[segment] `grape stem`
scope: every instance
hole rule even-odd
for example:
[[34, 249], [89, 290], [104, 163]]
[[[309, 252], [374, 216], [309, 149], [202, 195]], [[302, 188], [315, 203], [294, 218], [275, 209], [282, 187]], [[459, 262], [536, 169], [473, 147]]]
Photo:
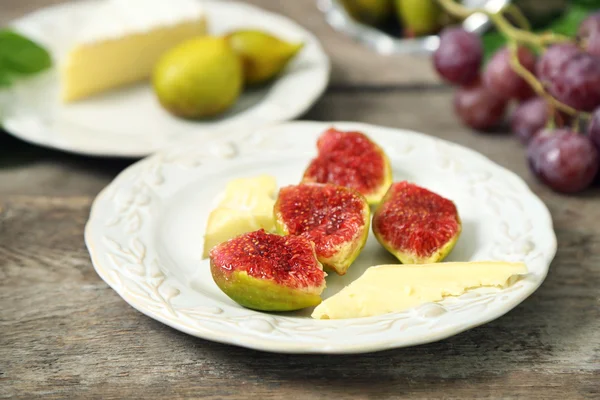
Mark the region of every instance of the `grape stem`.
[[550, 103], [553, 108], [564, 112], [570, 115], [575, 115], [579, 114], [579, 111], [557, 100], [547, 93], [542, 83], [538, 80], [536, 76], [527, 69], [522, 66], [518, 57], [518, 43], [512, 40], [507, 43], [511, 54], [510, 61], [511, 66], [515, 72], [531, 86], [537, 94], [545, 98]]
[[[475, 13], [482, 13], [492, 20], [498, 29], [508, 37], [521, 43], [525, 43], [537, 47], [542, 47], [549, 44], [570, 41], [570, 37], [549, 32], [540, 35], [529, 31], [529, 24], [524, 16], [516, 6], [512, 5], [508, 5], [497, 12], [490, 11], [483, 8], [468, 8], [455, 2], [455, 0], [438, 0], [440, 4], [446, 11], [460, 18], [466, 18]], [[502, 13], [504, 11], [509, 11], [511, 14], [524, 29], [521, 29], [514, 26], [506, 19]]]
[[[518, 57], [518, 52], [519, 44], [523, 44], [535, 47], [541, 49], [550, 44], [563, 42], [573, 40], [569, 37], [550, 32], [541, 34], [537, 34], [530, 31], [530, 26], [526, 18], [516, 6], [510, 4], [495, 12], [480, 8], [468, 8], [455, 2], [455, 0], [438, 0], [441, 6], [448, 12], [460, 18], [466, 18], [475, 13], [481, 13], [486, 15], [493, 22], [497, 29], [507, 37], [508, 41], [508, 46], [511, 53], [510, 63], [514, 71], [530, 85], [539, 96], [543, 97], [549, 102], [553, 109], [559, 110], [572, 116], [579, 115], [587, 119], [590, 116], [586, 113], [581, 112], [559, 101], [546, 92], [543, 84], [538, 80], [536, 76], [527, 69], [522, 66]], [[509, 22], [503, 14], [504, 12], [508, 12], [522, 28], [515, 27]]]
[[518, 26], [522, 29], [527, 31], [531, 31], [531, 26], [529, 22], [525, 16], [518, 7], [517, 8], [514, 4], [510, 4], [505, 7], [504, 12], [513, 18]]

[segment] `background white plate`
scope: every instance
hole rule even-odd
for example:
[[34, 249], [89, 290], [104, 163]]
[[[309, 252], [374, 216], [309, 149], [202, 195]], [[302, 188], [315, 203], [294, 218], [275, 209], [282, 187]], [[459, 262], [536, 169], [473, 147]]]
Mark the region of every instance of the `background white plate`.
[[101, 1], [88, 0], [62, 4], [35, 12], [13, 23], [14, 27], [50, 49], [55, 59], [55, 68], [48, 72], [22, 82], [3, 94], [3, 126], [8, 132], [27, 141], [67, 151], [92, 155], [134, 157], [147, 155], [180, 139], [195, 136], [203, 139], [220, 134], [220, 130], [262, 126], [295, 118], [305, 112], [323, 92], [327, 85], [330, 71], [329, 60], [315, 36], [289, 19], [246, 4], [232, 2], [204, 1], [209, 20], [210, 33], [219, 34], [240, 28], [256, 28], [269, 31], [285, 39], [295, 41], [302, 40], [307, 44], [285, 71], [275, 82], [263, 89], [246, 91], [235, 106], [224, 115], [211, 121], [193, 122], [173, 117], [160, 107], [149, 84], [145, 83], [101, 95], [76, 103], [65, 105], [59, 100], [59, 81], [56, 67], [88, 17], [96, 11]]
[[[356, 21], [347, 13], [339, 0], [318, 0], [319, 9], [323, 12], [328, 23], [335, 29], [363, 43], [381, 54], [427, 54], [436, 50], [439, 45], [439, 35], [430, 35], [413, 38], [402, 38], [394, 36], [379, 29]], [[475, 13], [464, 20], [462, 25], [467, 31], [482, 34], [490, 25], [489, 19], [485, 14]], [[467, 7], [474, 8], [485, 8], [492, 12], [496, 12], [503, 8], [511, 0], [463, 0], [462, 4]]]
[[[268, 128], [236, 132], [208, 142], [198, 139], [177, 145], [139, 162], [125, 170], [95, 200], [86, 229], [86, 242], [98, 274], [130, 304], [145, 314], [177, 329], [202, 338], [268, 351], [287, 352], [357, 353], [419, 344], [442, 339], [501, 316], [529, 296], [543, 282], [556, 250], [556, 240], [548, 210], [520, 178], [472, 150], [418, 133], [355, 123], [292, 122]], [[316, 138], [330, 125], [343, 129], [360, 129], [383, 147], [391, 159], [395, 180], [409, 179], [455, 201], [463, 222], [463, 233], [448, 260], [525, 260], [531, 273], [527, 277], [506, 290], [473, 292], [435, 304], [426, 304], [410, 311], [366, 318], [342, 320], [314, 320], [309, 317], [311, 309], [293, 313], [268, 314], [242, 308], [222, 293], [211, 279], [208, 260], [201, 260], [203, 235], [207, 218], [216, 198], [230, 179], [265, 173], [274, 175], [280, 185], [297, 183], [310, 159], [316, 154]], [[363, 252], [344, 277], [329, 275], [324, 296], [330, 296], [355, 279], [369, 266], [395, 262], [371, 235]]]

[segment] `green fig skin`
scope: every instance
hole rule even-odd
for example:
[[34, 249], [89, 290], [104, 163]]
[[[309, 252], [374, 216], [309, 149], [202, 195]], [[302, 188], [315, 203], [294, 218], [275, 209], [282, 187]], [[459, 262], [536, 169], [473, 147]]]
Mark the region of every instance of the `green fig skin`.
[[[367, 206], [365, 213], [366, 214], [364, 231], [354, 240], [339, 248], [333, 256], [328, 258], [324, 257], [317, 257], [326, 271], [334, 272], [340, 275], [344, 275], [360, 254], [366, 244], [370, 227], [370, 208]], [[281, 219], [277, 212], [275, 212], [277, 234], [288, 235], [289, 233], [285, 224]]]
[[369, 204], [374, 206], [380, 203], [382, 199], [387, 192], [393, 181], [393, 174], [390, 161], [387, 155], [380, 148], [380, 154], [384, 161], [385, 167], [384, 178], [382, 183], [378, 189], [366, 195], [365, 196]]
[[[317, 178], [324, 173], [319, 170], [320, 158], [329, 159], [330, 152], [322, 149], [320, 143], [323, 141], [328, 143], [347, 140], [342, 137], [335, 139], [335, 136], [340, 135], [351, 139], [357, 135], [363, 138], [365, 143], [369, 143], [370, 148], [364, 151], [371, 154], [367, 158], [362, 160], [365, 163], [372, 163], [371, 156], [382, 159], [382, 178], [378, 185], [369, 189], [358, 187], [353, 188], [362, 194], [370, 205], [378, 205], [391, 186], [393, 179], [393, 173], [390, 160], [382, 148], [361, 132], [354, 132], [350, 131], [346, 132], [338, 130], [334, 128], [330, 128], [319, 137], [317, 146], [318, 150], [318, 154], [304, 171], [301, 183], [329, 183], [343, 186], [348, 184], [342, 180], [332, 177], [327, 173], [329, 177], [325, 180]], [[353, 154], [348, 157], [355, 157]], [[378, 177], [373, 178], [378, 180]]]
[[[383, 198], [381, 202], [374, 211], [373, 216], [372, 230], [376, 239], [383, 247], [403, 264], [429, 264], [443, 261], [448, 256], [455, 246], [462, 232], [462, 221], [456, 210], [456, 218], [457, 228], [452, 238], [434, 252], [428, 256], [419, 256], [417, 252], [403, 251], [390, 243], [378, 228], [378, 222], [377, 220], [381, 218], [382, 210], [388, 201], [393, 201], [393, 187], [391, 187]], [[441, 198], [446, 201], [449, 200]]]
[[319, 294], [286, 287], [279, 285], [274, 282], [251, 277], [244, 271], [235, 271], [228, 275], [223, 274], [221, 269], [215, 266], [211, 260], [211, 272], [214, 280], [218, 287], [229, 297], [237, 303], [247, 308], [262, 311], [292, 311], [314, 306], [320, 304], [322, 300]]
[[401, 251], [396, 249], [387, 242], [385, 240], [378, 232], [374, 230], [374, 235], [380, 244], [403, 264], [429, 264], [443, 261], [450, 253], [458, 240], [460, 233], [460, 229], [455, 237], [436, 252], [427, 258], [422, 258], [410, 253]]
[[231, 299], [246, 308], [263, 311], [291, 311], [318, 305], [321, 301], [320, 296], [326, 286], [325, 278], [326, 274], [316, 256], [314, 243], [302, 237], [286, 237], [266, 232], [261, 228], [260, 230], [243, 234], [213, 247], [210, 252], [210, 271], [216, 285]]
[[[328, 258], [317, 252], [317, 258], [326, 271], [334, 272], [340, 275], [345, 275], [348, 269], [360, 254], [366, 244], [370, 230], [371, 212], [370, 206], [364, 197], [359, 193], [353, 189], [340, 187], [341, 190], [352, 191], [356, 195], [363, 199], [364, 203], [362, 214], [364, 225], [356, 237], [352, 238], [339, 247], [335, 249], [335, 253]], [[279, 235], [289, 235], [288, 223], [285, 219], [280, 210], [280, 198], [279, 196], [274, 206], [274, 217], [276, 230]], [[301, 185], [312, 185], [319, 186], [324, 184], [312, 183], [304, 183]]]
[[266, 32], [255, 30], [240, 30], [229, 33], [225, 37], [234, 51], [241, 58], [243, 65], [245, 83], [251, 86], [264, 84], [272, 80], [282, 73], [285, 68], [304, 46], [304, 43], [292, 43], [283, 40]]

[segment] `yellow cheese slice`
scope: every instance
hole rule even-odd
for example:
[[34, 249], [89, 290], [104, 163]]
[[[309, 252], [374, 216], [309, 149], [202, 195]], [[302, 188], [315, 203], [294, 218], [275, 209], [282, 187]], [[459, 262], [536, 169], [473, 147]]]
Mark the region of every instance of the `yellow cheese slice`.
[[203, 258], [208, 257], [211, 249], [216, 245], [244, 233], [254, 231], [262, 228], [269, 232], [275, 231], [273, 212], [277, 187], [275, 178], [267, 175], [261, 175], [256, 177], [236, 179], [228, 183], [223, 196], [218, 206], [209, 215], [204, 241], [204, 247]]
[[318, 319], [336, 319], [365, 317], [403, 311], [428, 302], [437, 302], [448, 296], [458, 296], [471, 289], [482, 287], [491, 287], [504, 288], [512, 284], [519, 276], [527, 273], [527, 266], [522, 263], [492, 262], [480, 261], [482, 262], [452, 262], [416, 265], [383, 265], [368, 268], [362, 276], [333, 296], [325, 300], [314, 310], [312, 317]]
[[71, 102], [89, 97], [115, 88], [149, 79], [156, 63], [163, 53], [183, 41], [206, 33], [206, 19], [202, 6], [195, 0], [105, 0], [99, 6], [92, 20], [87, 22], [84, 30], [78, 34], [61, 67], [61, 86], [63, 102]]

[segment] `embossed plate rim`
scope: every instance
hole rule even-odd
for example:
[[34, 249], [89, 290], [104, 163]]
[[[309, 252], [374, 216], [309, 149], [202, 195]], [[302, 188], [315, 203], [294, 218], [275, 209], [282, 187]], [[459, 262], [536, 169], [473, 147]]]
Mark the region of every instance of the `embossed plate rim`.
[[[556, 240], [549, 211], [537, 196], [533, 194], [521, 178], [472, 150], [453, 143], [416, 132], [366, 124], [346, 122], [320, 122], [300, 121], [244, 132], [232, 132], [200, 147], [190, 146], [194, 141], [179, 144], [136, 163], [125, 170], [99, 194], [93, 204], [85, 232], [85, 240], [97, 273], [130, 305], [145, 314], [183, 332], [206, 339], [266, 351], [288, 353], [356, 353], [376, 351], [437, 341], [488, 322], [501, 316], [531, 295], [543, 282], [556, 251]], [[169, 302], [169, 307], [176, 308], [175, 317], [171, 316], [163, 309], [155, 310], [128, 289], [116, 284], [108, 272], [113, 268], [104, 260], [107, 246], [95, 237], [104, 229], [102, 211], [109, 206], [109, 196], [127, 183], [130, 178], [157, 163], [159, 165], [170, 157], [177, 162], [186, 162], [185, 154], [205, 157], [208, 164], [218, 163], [243, 162], [259, 150], [251, 145], [234, 147], [236, 142], [247, 144], [254, 139], [254, 134], [285, 144], [282, 137], [284, 132], [307, 130], [318, 133], [331, 124], [343, 129], [356, 129], [387, 137], [392, 141], [422, 143], [426, 141], [443, 152], [440, 158], [447, 154], [450, 162], [454, 151], [472, 164], [484, 163], [491, 172], [501, 175], [515, 195], [534, 206], [535, 219], [538, 226], [544, 233], [544, 244], [534, 258], [539, 270], [519, 287], [510, 288], [495, 295], [483, 295], [479, 299], [463, 301], [440, 317], [435, 315], [436, 309], [427, 305], [409, 312], [349, 320], [316, 321], [312, 319], [273, 315], [237, 309], [224, 305], [208, 318], [215, 302], [207, 297], [205, 305], [196, 312], [189, 308], [179, 308]], [[324, 332], [358, 332], [359, 338], [351, 338], [349, 342], [330, 340]], [[210, 325], [216, 319], [228, 326], [235, 320], [252, 324], [251, 329], [238, 325], [234, 328], [217, 329]], [[471, 315], [468, 308], [463, 308], [463, 303], [474, 307], [483, 306], [482, 315]], [[268, 144], [261, 144], [261, 155], [269, 153]], [[404, 329], [403, 322], [396, 326], [399, 321], [407, 321], [414, 325]], [[229, 159], [237, 152], [243, 152], [234, 162]], [[171, 288], [168, 293], [179, 293], [178, 289]], [[508, 300], [499, 302], [501, 295]], [[171, 284], [178, 285], [177, 281], [169, 280]], [[169, 278], [159, 278], [161, 283]], [[151, 272], [145, 272], [146, 280]], [[430, 317], [422, 313], [434, 313]], [[280, 339], [287, 334], [289, 339]], [[296, 135], [295, 140], [304, 135]]]

